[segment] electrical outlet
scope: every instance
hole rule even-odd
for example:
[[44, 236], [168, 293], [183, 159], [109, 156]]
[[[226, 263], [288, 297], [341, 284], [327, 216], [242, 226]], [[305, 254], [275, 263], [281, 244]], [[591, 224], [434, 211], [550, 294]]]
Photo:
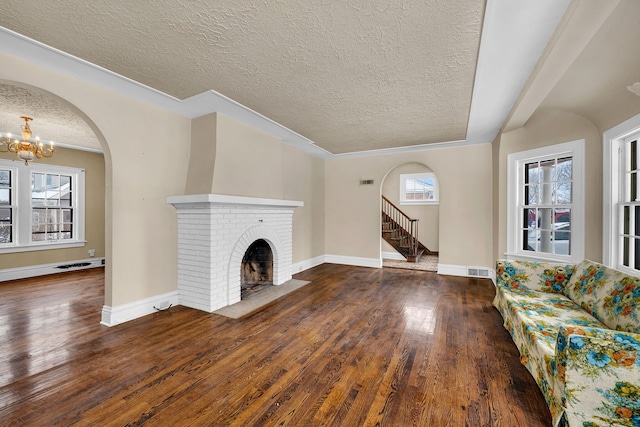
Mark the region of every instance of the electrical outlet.
[[90, 257], [94, 257], [95, 255], [95, 249], [90, 249], [89, 248], [88, 253]]

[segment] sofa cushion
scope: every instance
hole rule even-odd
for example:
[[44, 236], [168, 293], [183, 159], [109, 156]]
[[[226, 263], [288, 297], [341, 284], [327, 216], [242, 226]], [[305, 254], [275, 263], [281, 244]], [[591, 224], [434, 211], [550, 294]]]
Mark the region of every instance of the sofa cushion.
[[585, 260], [576, 266], [574, 273], [565, 289], [565, 295], [592, 315], [594, 306], [598, 298], [598, 290], [605, 286], [605, 282], [610, 278], [605, 276], [606, 267], [588, 260]]
[[578, 265], [565, 290], [566, 295], [585, 310], [601, 321], [610, 328], [618, 330], [640, 333], [640, 278], [634, 277], [620, 271], [586, 259]]
[[510, 288], [521, 288], [523, 287], [539, 291], [563, 294], [573, 272], [573, 265], [558, 264], [546, 262], [534, 262], [522, 261], [512, 262], [505, 260], [498, 260], [496, 267], [496, 273], [498, 285], [506, 286]]
[[640, 278], [628, 276], [625, 276], [613, 283], [611, 287], [606, 287], [602, 298], [597, 303], [597, 313], [602, 316], [602, 321], [609, 327], [617, 330], [640, 333]]

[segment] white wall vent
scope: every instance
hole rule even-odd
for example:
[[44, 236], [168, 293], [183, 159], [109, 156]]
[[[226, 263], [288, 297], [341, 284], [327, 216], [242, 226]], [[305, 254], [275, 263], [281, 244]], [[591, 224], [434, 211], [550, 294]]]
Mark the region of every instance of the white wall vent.
[[486, 278], [490, 278], [490, 273], [488, 268], [478, 267], [467, 267], [467, 276], [471, 277]]

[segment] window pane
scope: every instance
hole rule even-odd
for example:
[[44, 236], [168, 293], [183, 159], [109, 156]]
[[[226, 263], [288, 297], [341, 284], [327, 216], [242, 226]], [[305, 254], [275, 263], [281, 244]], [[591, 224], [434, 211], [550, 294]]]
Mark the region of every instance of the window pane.
[[61, 188], [66, 190], [71, 191], [72, 190], [71, 185], [71, 176], [66, 176], [62, 175], [61, 177], [60, 175], [60, 184]]
[[33, 173], [32, 176], [32, 191], [41, 192], [45, 191], [45, 174], [39, 173]]
[[45, 239], [45, 234], [43, 233], [39, 234], [32, 234], [32, 241], [44, 241]]
[[71, 206], [71, 192], [69, 191], [65, 191], [61, 192], [59, 205], [64, 207], [68, 207]]
[[523, 224], [525, 228], [536, 228], [537, 226], [537, 222], [536, 209], [525, 209], [524, 212], [524, 222]]
[[630, 232], [630, 207], [628, 206], [624, 206], [623, 213], [623, 233], [628, 235]]
[[526, 186], [527, 190], [525, 192], [525, 203], [529, 205], [537, 205], [539, 202], [539, 185], [535, 184], [536, 185], [532, 185]]
[[566, 157], [564, 158], [559, 158], [557, 162], [557, 181], [561, 182], [564, 181], [572, 181], [572, 157]]
[[11, 193], [10, 189], [6, 188], [7, 189], [1, 188], [0, 189], [0, 205], [10, 205], [11, 203]]
[[9, 170], [0, 170], [0, 187], [10, 187], [11, 185], [11, 174]]
[[12, 225], [1, 222], [0, 223], [0, 243], [10, 243], [13, 241], [12, 238]]
[[12, 218], [12, 209], [10, 208], [0, 208], [0, 221], [6, 221], [11, 222]]
[[554, 216], [554, 221], [556, 225], [556, 227], [570, 223], [570, 214], [571, 210], [569, 209], [555, 209]]
[[[432, 173], [421, 174], [401, 175], [401, 193], [400, 200], [413, 201], [438, 201], [437, 180]], [[61, 193], [61, 205], [65, 207], [65, 192], [64, 189]], [[69, 197], [70, 201], [69, 206], [72, 206], [72, 201], [73, 195], [71, 191]], [[70, 186], [72, 183], [70, 180], [69, 182]]]
[[537, 249], [537, 240], [536, 235], [537, 231], [535, 230], [523, 230], [523, 250], [532, 251], [536, 251]]
[[32, 209], [32, 232], [44, 232], [46, 223], [46, 209]]
[[555, 160], [549, 160], [540, 162], [540, 166], [542, 173], [542, 177], [541, 181], [549, 183], [556, 181], [556, 171]]
[[623, 241], [623, 265], [628, 266], [629, 266], [629, 238], [624, 236]]
[[560, 182], [557, 186], [557, 204], [570, 204], [572, 201], [572, 186], [571, 182]]
[[535, 162], [533, 163], [529, 163], [525, 164], [525, 183], [531, 184], [535, 184], [539, 182], [539, 169], [538, 164], [539, 163]]

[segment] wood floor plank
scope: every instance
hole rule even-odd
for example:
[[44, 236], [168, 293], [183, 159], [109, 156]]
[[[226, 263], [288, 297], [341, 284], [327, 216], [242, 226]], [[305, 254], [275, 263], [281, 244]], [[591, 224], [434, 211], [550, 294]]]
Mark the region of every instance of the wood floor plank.
[[0, 424], [20, 426], [67, 425], [232, 426], [533, 426], [550, 426], [550, 414], [533, 379], [519, 362], [518, 353], [491, 302], [495, 292], [490, 280], [440, 276], [435, 273], [387, 268], [376, 269], [324, 264], [294, 276], [313, 282], [242, 318], [232, 319], [179, 306], [110, 328], [98, 324], [104, 297], [104, 271], [95, 269], [0, 283]]

